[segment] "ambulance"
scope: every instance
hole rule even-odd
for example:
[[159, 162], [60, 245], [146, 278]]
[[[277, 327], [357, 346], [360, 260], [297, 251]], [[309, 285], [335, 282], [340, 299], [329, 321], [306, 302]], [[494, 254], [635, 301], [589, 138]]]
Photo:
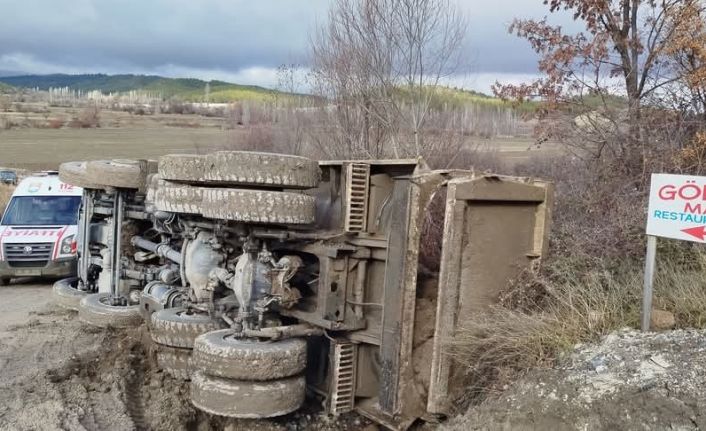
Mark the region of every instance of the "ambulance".
[[82, 189], [68, 184], [62, 183], [54, 171], [30, 176], [20, 182], [13, 194], [0, 221], [0, 285], [7, 285], [12, 278], [32, 276], [49, 277], [69, 277], [76, 274], [77, 253], [78, 216], [82, 198]]

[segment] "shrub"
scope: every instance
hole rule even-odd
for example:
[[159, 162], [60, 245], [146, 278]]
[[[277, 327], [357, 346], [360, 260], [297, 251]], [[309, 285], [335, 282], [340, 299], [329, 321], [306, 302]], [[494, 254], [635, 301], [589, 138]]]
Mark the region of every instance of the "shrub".
[[11, 197], [15, 187], [3, 184], [0, 184], [0, 217], [1, 217]]
[[68, 124], [69, 127], [74, 128], [93, 128], [100, 127], [100, 108], [96, 105], [90, 105], [85, 108], [79, 113], [78, 117], [74, 117]]
[[66, 121], [62, 118], [58, 117], [56, 118], [52, 118], [47, 121], [46, 126], [47, 128], [52, 129], [59, 129], [63, 127]]

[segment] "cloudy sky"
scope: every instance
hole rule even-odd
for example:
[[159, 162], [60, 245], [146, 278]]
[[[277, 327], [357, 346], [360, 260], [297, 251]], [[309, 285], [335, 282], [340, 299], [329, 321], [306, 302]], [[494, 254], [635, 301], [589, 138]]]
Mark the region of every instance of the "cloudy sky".
[[[34, 73], [137, 73], [224, 80], [238, 83], [271, 86], [276, 84], [276, 67], [282, 63], [305, 63], [309, 34], [325, 20], [330, 0], [0, 0], [0, 74]], [[456, 0], [468, 17], [467, 51], [468, 65], [454, 80], [454, 84], [487, 92], [491, 82], [524, 80], [536, 73], [536, 59], [526, 43], [507, 33], [507, 26], [514, 17], [543, 17], [547, 12], [541, 0]]]

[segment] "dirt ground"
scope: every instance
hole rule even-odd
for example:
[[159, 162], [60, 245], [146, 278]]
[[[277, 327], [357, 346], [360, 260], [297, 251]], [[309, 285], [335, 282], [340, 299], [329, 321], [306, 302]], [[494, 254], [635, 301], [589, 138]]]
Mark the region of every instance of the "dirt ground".
[[74, 312], [60, 309], [51, 302], [51, 282], [27, 279], [0, 289], [0, 430], [16, 431], [43, 430], [98, 431], [121, 430], [190, 430], [198, 431], [281, 430], [350, 430], [367, 428], [371, 424], [353, 413], [336, 420], [323, 415], [315, 405], [295, 414], [269, 421], [227, 420], [203, 414], [192, 407], [188, 401], [188, 384], [172, 379], [156, 369], [144, 327], [134, 330], [117, 331], [94, 328], [79, 322]]

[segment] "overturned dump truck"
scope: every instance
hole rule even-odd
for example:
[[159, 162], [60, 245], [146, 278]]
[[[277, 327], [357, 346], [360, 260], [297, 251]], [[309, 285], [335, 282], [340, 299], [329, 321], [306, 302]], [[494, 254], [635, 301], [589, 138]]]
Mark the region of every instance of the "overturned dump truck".
[[[464, 373], [444, 351], [457, 326], [467, 316], [485, 311], [512, 277], [527, 268], [536, 268], [546, 251], [552, 194], [552, 185], [538, 180], [482, 174], [460, 170], [431, 171], [422, 160], [362, 160], [317, 162], [301, 157], [262, 153], [223, 151], [205, 155], [166, 155], [157, 162], [124, 160], [63, 163], [60, 169], [61, 180], [85, 189], [80, 215], [78, 277], [57, 282], [54, 291], [58, 304], [77, 310], [80, 319], [97, 326], [129, 327], [147, 323], [160, 367], [175, 378], [190, 380], [192, 404], [210, 414], [241, 418], [263, 418], [284, 415], [302, 407], [306, 394], [333, 416], [353, 410], [391, 429], [405, 429], [417, 419], [438, 420], [454, 412], [454, 403], [466, 388]], [[427, 211], [434, 196], [446, 196], [431, 220], [443, 224], [443, 242], [437, 272], [420, 281], [420, 239], [430, 216]]]

